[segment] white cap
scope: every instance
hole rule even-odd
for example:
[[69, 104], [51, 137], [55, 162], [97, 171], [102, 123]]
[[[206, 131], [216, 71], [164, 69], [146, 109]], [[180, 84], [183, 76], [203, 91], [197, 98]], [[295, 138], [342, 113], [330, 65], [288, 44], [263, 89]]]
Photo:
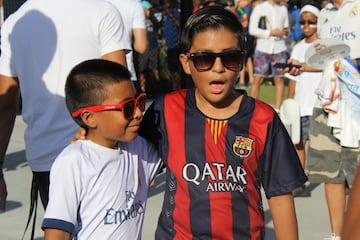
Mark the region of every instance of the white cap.
[[300, 13], [301, 15], [304, 12], [309, 12], [313, 14], [314, 14], [317, 18], [320, 12], [320, 10], [316, 7], [312, 5], [307, 4], [306, 6], [305, 4], [305, 6], [301, 8]]

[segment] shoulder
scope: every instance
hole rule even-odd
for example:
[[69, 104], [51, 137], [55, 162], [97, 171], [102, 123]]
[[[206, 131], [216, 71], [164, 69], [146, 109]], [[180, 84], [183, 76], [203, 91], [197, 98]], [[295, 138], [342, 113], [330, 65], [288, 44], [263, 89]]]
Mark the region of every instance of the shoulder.
[[59, 164], [61, 167], [65, 166], [69, 166], [81, 165], [81, 161], [85, 159], [84, 157], [87, 153], [88, 152], [90, 147], [87, 143], [89, 141], [85, 140], [79, 140], [65, 147], [55, 160], [53, 166], [57, 166], [58, 168]]
[[128, 154], [135, 156], [140, 156], [138, 157], [146, 162], [151, 161], [155, 158], [158, 158], [158, 154], [156, 149], [155, 146], [146, 139], [144, 137], [138, 136], [133, 141], [129, 142], [123, 142], [119, 143], [120, 148], [128, 152]]
[[277, 114], [272, 106], [258, 99], [255, 99], [254, 112], [253, 116], [258, 119], [262, 121], [264, 123], [268, 123], [273, 121], [274, 119], [275, 114]]

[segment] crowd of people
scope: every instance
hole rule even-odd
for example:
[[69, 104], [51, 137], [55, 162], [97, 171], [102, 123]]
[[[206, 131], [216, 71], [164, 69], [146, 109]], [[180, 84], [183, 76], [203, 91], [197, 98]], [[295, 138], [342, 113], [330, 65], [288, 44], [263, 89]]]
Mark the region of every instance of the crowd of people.
[[[338, 63], [337, 72], [349, 65], [355, 70], [359, 67], [360, 51], [360, 25], [347, 23], [360, 21], [360, 0], [333, 0], [325, 5], [323, 1], [247, 0], [193, 0], [193, 12], [184, 24], [181, 18], [181, 2], [176, 0], [107, 0], [54, 0], [48, 3], [38, 0], [28, 0], [1, 25], [0, 91], [0, 208], [5, 211], [7, 190], [2, 168], [20, 100], [22, 100], [22, 116], [27, 126], [25, 135], [26, 158], [33, 173], [31, 202], [36, 204], [38, 192], [46, 213], [42, 225], [46, 239], [89, 239], [93, 238], [120, 239], [140, 239], [148, 189], [158, 170], [166, 167], [166, 188], [155, 239], [189, 239], [206, 238], [243, 239], [250, 236], [254, 239], [265, 239], [264, 217], [259, 188], [264, 190], [270, 207], [277, 239], [298, 239], [298, 233], [294, 197], [311, 196], [307, 183], [324, 183], [331, 230], [329, 240], [344, 240], [357, 239], [350, 235], [358, 208], [354, 202], [357, 196], [352, 196], [350, 204], [354, 214], [347, 216], [347, 192], [353, 188], [358, 166], [360, 132], [359, 103], [350, 103], [331, 94], [328, 100], [340, 107], [329, 109], [321, 88], [336, 78], [333, 67], [324, 69], [314, 67], [305, 62], [305, 52], [322, 39], [341, 39], [350, 49], [349, 56]], [[300, 119], [300, 142], [293, 142], [279, 115], [287, 82], [288, 98], [295, 99], [299, 105]], [[259, 100], [260, 88], [266, 78], [272, 78], [275, 86], [275, 98], [273, 107]], [[190, 77], [194, 85], [187, 88], [181, 85], [185, 76]], [[145, 113], [146, 96], [156, 98]], [[335, 116], [343, 122], [335, 127], [328, 122]], [[349, 85], [341, 82], [337, 90], [340, 95]], [[274, 63], [291, 63], [293, 66], [276, 67]], [[345, 134], [344, 125], [351, 126], [351, 133]], [[246, 84], [250, 87], [249, 94], [243, 88]], [[220, 218], [222, 228], [215, 227]], [[69, 144], [75, 133], [75, 143]], [[236, 224], [236, 219], [242, 219], [242, 224]]]

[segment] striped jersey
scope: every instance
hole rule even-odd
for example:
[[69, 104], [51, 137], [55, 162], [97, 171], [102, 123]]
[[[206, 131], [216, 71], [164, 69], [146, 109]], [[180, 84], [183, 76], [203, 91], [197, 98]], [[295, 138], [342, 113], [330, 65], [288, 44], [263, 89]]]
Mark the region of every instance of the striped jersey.
[[268, 198], [288, 193], [300, 186], [307, 180], [290, 138], [285, 128], [271, 106], [247, 96], [246, 92], [242, 90], [243, 98], [237, 113], [228, 119], [212, 119], [206, 116], [196, 107], [195, 94], [195, 88], [177, 91], [156, 99], [146, 112], [142, 124], [140, 134], [153, 141], [158, 147], [165, 166], [167, 167], [164, 200], [156, 232], [156, 239], [162, 240], [175, 239], [239, 239], [243, 240], [252, 239], [264, 239], [264, 214], [260, 190], [262, 186]]

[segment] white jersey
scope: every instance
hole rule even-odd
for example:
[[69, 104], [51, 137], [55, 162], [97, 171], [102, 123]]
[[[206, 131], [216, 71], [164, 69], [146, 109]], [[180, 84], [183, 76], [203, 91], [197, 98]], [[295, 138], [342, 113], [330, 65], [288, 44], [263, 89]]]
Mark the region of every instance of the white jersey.
[[[117, 7], [121, 14], [130, 42], [133, 37], [133, 32], [132, 34], [133, 29], [142, 29], [146, 30], [144, 9], [141, 4], [140, 0], [107, 0]], [[133, 52], [131, 51], [126, 54], [127, 66], [131, 74], [131, 80], [136, 81], [137, 79], [133, 58]]]
[[351, 47], [350, 56], [352, 58], [359, 58], [360, 56], [360, 0], [344, 0], [340, 8], [336, 10], [336, 9], [332, 3], [328, 3], [321, 11], [318, 20], [318, 33], [320, 38], [336, 38], [341, 40]]
[[[350, 57], [354, 59], [360, 57], [360, 0], [344, 0], [338, 10], [332, 3], [328, 3], [321, 11], [318, 20], [318, 33], [320, 38], [333, 38], [340, 39], [350, 47]], [[336, 114], [329, 114], [328, 119], [328, 126], [334, 127], [333, 132], [334, 136], [339, 139], [341, 145], [347, 147], [358, 148], [360, 144], [360, 129], [359, 120], [354, 117], [354, 112], [342, 98], [340, 98], [336, 101], [338, 105]], [[324, 73], [324, 77], [326, 77], [326, 72], [330, 71], [329, 78], [324, 80], [331, 81], [331, 76], [335, 74], [332, 70], [331, 65]]]
[[133, 142], [121, 142], [118, 149], [105, 148], [88, 140], [79, 140], [65, 148], [55, 161], [50, 174], [50, 183], [49, 202], [44, 217], [42, 228], [55, 228], [69, 232], [77, 239], [95, 240], [104, 239], [141, 239], [141, 231], [143, 223], [149, 185], [154, 178], [161, 162], [155, 149], [143, 137], [137, 137]]
[[76, 64], [88, 59], [99, 58], [103, 55], [118, 50], [131, 48], [119, 11], [112, 5], [106, 1], [90, 0], [28, 0], [12, 15], [3, 23], [1, 30], [1, 45], [0, 74], [18, 78], [23, 100], [23, 110], [22, 115], [27, 127], [25, 132], [26, 158], [33, 171], [49, 171], [55, 158], [69, 142], [78, 127], [69, 114], [65, 105], [64, 94], [64, 88], [67, 75]]
[[[322, 78], [322, 72], [304, 72], [298, 76], [294, 76], [289, 74], [285, 74], [288, 78], [296, 81], [295, 94], [294, 98], [300, 107], [300, 116], [311, 116], [313, 113], [313, 108], [317, 101], [317, 96], [315, 92]], [[300, 62], [305, 62], [305, 52], [309, 47], [313, 47], [313, 43], [306, 43], [304, 38], [294, 46], [290, 58], [298, 60]]]

